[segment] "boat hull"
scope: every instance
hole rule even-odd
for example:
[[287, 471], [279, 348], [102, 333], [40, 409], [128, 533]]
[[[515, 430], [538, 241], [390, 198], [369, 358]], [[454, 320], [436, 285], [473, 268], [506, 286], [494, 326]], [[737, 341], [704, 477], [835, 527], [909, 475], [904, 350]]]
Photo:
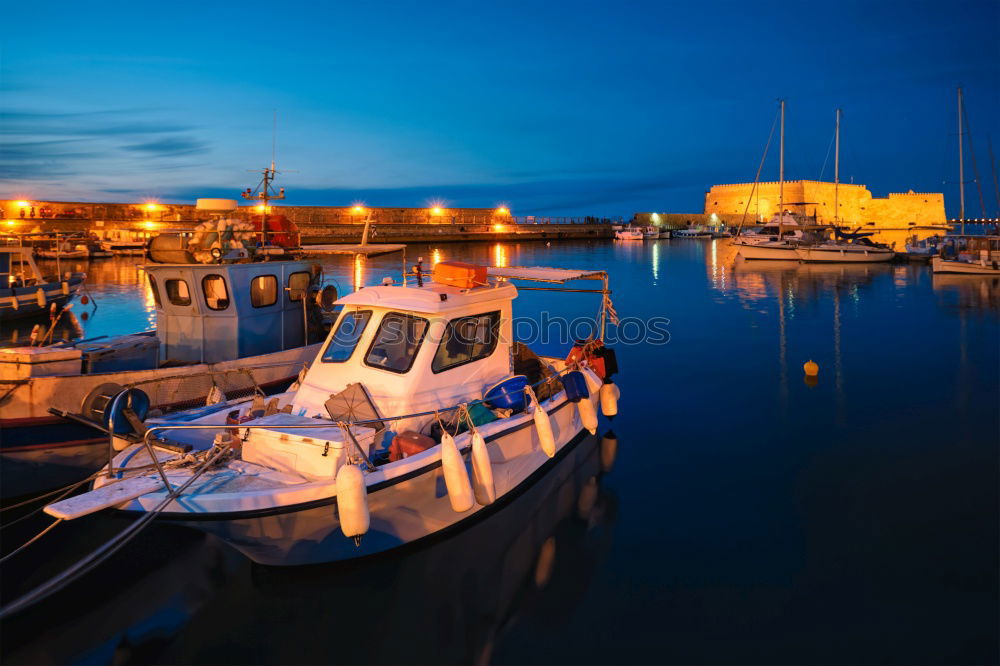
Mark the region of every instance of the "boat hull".
[[[195, 395], [195, 400], [203, 401], [206, 395], [196, 395], [208, 373], [220, 373], [251, 367], [257, 384], [267, 394], [284, 391], [297, 377], [302, 367], [312, 361], [321, 345], [315, 345], [214, 364], [69, 376], [35, 377], [10, 387], [0, 383], [0, 500], [4, 500], [23, 495], [43, 492], [86, 477], [107, 461], [108, 438], [97, 429], [50, 414], [49, 407], [75, 414], [80, 411], [82, 400], [95, 388], [107, 382], [125, 386], [153, 380], [177, 380], [173, 395]], [[155, 393], [152, 408], [173, 408], [172, 404], [156, 402]]]
[[804, 262], [851, 263], [874, 263], [891, 261], [896, 256], [894, 252], [877, 248], [834, 248], [812, 247], [800, 247], [795, 250], [799, 258]]
[[792, 245], [773, 245], [765, 243], [753, 244], [741, 244], [734, 244], [738, 249], [738, 253], [744, 260], [792, 260], [796, 261], [800, 258], [797, 252], [797, 247]]
[[[488, 506], [474, 504], [471, 510], [459, 513], [452, 509], [438, 453], [414, 470], [393, 478], [380, 478], [377, 471], [369, 475], [367, 500], [370, 513], [370, 528], [357, 545], [342, 533], [338, 517], [335, 490], [331, 495], [297, 503], [235, 511], [212, 511], [207, 496], [193, 489], [190, 500], [171, 503], [159, 519], [211, 533], [256, 562], [274, 566], [292, 566], [357, 559], [412, 544], [462, 528], [495, 511], [542, 479], [581, 443], [595, 437], [584, 430], [576, 406], [561, 393], [547, 407], [556, 439], [556, 454], [550, 459], [542, 450], [532, 417], [525, 413], [511, 418], [510, 426], [498, 422], [497, 431], [484, 435], [491, 460], [497, 500]], [[149, 510], [161, 501], [162, 493], [147, 495], [118, 508], [125, 510]], [[253, 502], [260, 498], [247, 497], [240, 502]], [[471, 478], [471, 464], [467, 459], [466, 466]], [[596, 405], [596, 397], [588, 398]], [[459, 438], [459, 445], [468, 448]]]
[[944, 260], [939, 257], [932, 258], [932, 269], [934, 273], [946, 273], [989, 276], [996, 276], [1000, 275], [1000, 266], [994, 268], [994, 264], [987, 264], [957, 261]]
[[[78, 274], [66, 280], [68, 293], [63, 293], [62, 282], [52, 282], [39, 286], [16, 287], [12, 289], [0, 289], [0, 322], [16, 319], [32, 317], [48, 313], [53, 303], [60, 309], [73, 298], [83, 285], [84, 277]], [[45, 303], [43, 307], [39, 305], [37, 295], [38, 289], [43, 289]]]

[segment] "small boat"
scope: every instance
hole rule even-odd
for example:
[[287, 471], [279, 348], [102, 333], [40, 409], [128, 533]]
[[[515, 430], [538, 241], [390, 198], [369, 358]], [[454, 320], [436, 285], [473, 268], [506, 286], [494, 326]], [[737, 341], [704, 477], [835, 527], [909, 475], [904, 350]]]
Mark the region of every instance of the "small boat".
[[0, 247], [0, 322], [13, 319], [47, 314], [52, 312], [52, 307], [61, 308], [67, 304], [81, 288], [86, 277], [85, 273], [67, 272], [62, 276], [44, 276], [35, 262], [30, 248], [18, 246], [16, 247]]
[[709, 228], [698, 225], [693, 226], [680, 229], [674, 229], [672, 232], [672, 237], [677, 238], [711, 238], [713, 233]]
[[86, 244], [72, 244], [68, 242], [63, 242], [53, 248], [35, 248], [35, 257], [46, 259], [86, 259], [90, 258], [90, 252]]
[[144, 233], [127, 229], [102, 229], [94, 232], [99, 240], [100, 249], [105, 252], [109, 252], [116, 255], [144, 255], [147, 242]]
[[658, 227], [651, 225], [650, 226], [640, 227], [642, 234], [644, 239], [658, 239], [660, 236], [660, 232]]
[[896, 254], [892, 249], [867, 242], [863, 238], [861, 242], [826, 242], [813, 245], [801, 245], [796, 248], [796, 253], [801, 260], [807, 262], [862, 263], [874, 263], [891, 261]]
[[672, 230], [664, 228], [660, 230], [659, 237], [661, 239], [668, 239], [672, 238]]
[[[156, 518], [214, 534], [258, 563], [287, 566], [353, 559], [398, 548], [440, 533], [469, 526], [536, 484], [596, 433], [598, 404], [606, 416], [617, 413], [618, 392], [610, 377], [618, 370], [613, 352], [601, 344], [606, 320], [615, 318], [604, 271], [525, 267], [487, 267], [440, 261], [430, 275], [417, 271], [400, 284], [366, 287], [339, 300], [340, 316], [307, 373], [294, 387], [265, 401], [258, 397], [223, 401], [146, 420], [111, 462], [90, 492], [46, 506], [48, 514], [72, 519], [109, 506], [133, 515], [153, 514]], [[599, 280], [603, 288], [582, 291], [603, 296], [598, 337], [577, 343], [565, 358], [537, 355], [525, 345], [511, 341], [514, 280], [562, 284], [577, 280]], [[161, 470], [150, 473], [154, 455]]]
[[948, 236], [940, 247], [940, 255], [932, 258], [932, 272], [937, 273], [946, 273], [987, 276], [1000, 276], [1000, 236]]
[[621, 240], [632, 241], [636, 240], [640, 241], [644, 239], [644, 235], [643, 232], [635, 228], [625, 228], [615, 232], [615, 240]]

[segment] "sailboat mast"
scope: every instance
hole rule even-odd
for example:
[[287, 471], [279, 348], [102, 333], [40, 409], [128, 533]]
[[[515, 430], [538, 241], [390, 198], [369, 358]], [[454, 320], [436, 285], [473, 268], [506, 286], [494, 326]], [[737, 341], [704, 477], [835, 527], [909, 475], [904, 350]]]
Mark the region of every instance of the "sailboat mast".
[[1000, 184], [998, 184], [996, 165], [996, 160], [993, 152], [991, 139], [989, 135], [987, 136], [988, 146], [988, 150], [990, 158], [992, 176], [994, 184], [998, 215], [1000, 215]]
[[784, 146], [785, 124], [785, 102], [782, 98], [780, 102], [781, 117], [780, 122], [780, 138], [779, 177], [779, 210], [778, 241], [782, 240], [783, 236], [783, 226], [784, 210], [783, 197], [784, 175]]
[[840, 134], [840, 121], [841, 111], [838, 107], [836, 111], [835, 151], [835, 189], [834, 196], [835, 202], [834, 222], [837, 226], [839, 218], [839, 156]]
[[965, 210], [964, 187], [963, 143], [962, 104], [962, 87], [957, 88], [958, 108], [958, 129], [959, 175], [960, 197], [960, 210], [961, 232], [964, 236], [965, 230]]

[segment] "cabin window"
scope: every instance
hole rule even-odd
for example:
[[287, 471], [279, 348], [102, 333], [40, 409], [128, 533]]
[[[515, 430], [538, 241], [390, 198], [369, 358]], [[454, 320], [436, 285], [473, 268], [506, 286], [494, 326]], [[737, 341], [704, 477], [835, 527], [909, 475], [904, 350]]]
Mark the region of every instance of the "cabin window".
[[147, 275], [149, 284], [152, 294], [154, 302], [156, 308], [162, 309], [162, 304], [160, 295], [154, 277], [150, 274]]
[[219, 311], [227, 309], [229, 305], [229, 297], [225, 279], [221, 275], [215, 274], [211, 274], [204, 277], [202, 281], [203, 292], [206, 304], [210, 309]]
[[165, 286], [167, 297], [171, 304], [177, 306], [187, 306], [191, 305], [191, 297], [189, 288], [185, 280], [179, 279], [169, 279], [165, 281]]
[[297, 302], [303, 299], [307, 291], [311, 281], [311, 274], [308, 272], [296, 272], [289, 275], [288, 280], [288, 296], [290, 301]]
[[370, 348], [365, 358], [366, 365], [402, 374], [409, 371], [429, 326], [429, 320], [401, 313], [391, 312], [383, 317]]
[[252, 306], [256, 308], [264, 307], [272, 305], [277, 302], [278, 280], [274, 275], [265, 275], [252, 278], [250, 294]]
[[351, 357], [367, 325], [372, 313], [371, 311], [352, 311], [344, 314], [341, 318], [335, 331], [331, 337], [322, 357], [322, 362], [345, 362]]
[[496, 348], [499, 336], [500, 320], [500, 311], [455, 319], [448, 322], [432, 363], [432, 371], [436, 373], [489, 357]]

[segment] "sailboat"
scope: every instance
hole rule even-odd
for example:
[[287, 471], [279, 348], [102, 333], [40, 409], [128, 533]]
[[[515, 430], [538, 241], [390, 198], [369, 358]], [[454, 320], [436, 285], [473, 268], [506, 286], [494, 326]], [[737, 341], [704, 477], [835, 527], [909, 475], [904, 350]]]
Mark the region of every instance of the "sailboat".
[[[963, 237], [965, 248], [958, 249], [953, 243], [942, 248], [942, 255], [932, 257], [932, 272], [937, 273], [960, 273], [964, 274], [996, 276], [1000, 275], [1000, 236], [986, 236], [978, 238]], [[957, 89], [958, 101], [958, 137], [959, 159], [960, 217], [962, 233], [965, 229], [963, 142], [963, 104], [962, 87]], [[945, 259], [944, 254], [950, 254], [953, 258]]]
[[737, 238], [732, 244], [738, 248], [738, 255], [747, 260], [798, 260], [797, 248], [798, 244], [783, 237], [784, 217], [784, 140], [785, 100], [780, 100], [781, 122], [780, 145], [779, 190], [778, 238], [772, 241], [754, 242], [747, 239]]
[[[874, 244], [864, 236], [858, 236], [843, 238], [838, 232], [838, 240], [830, 240], [814, 245], [797, 247], [795, 251], [800, 260], [808, 262], [865, 263], [885, 262], [894, 259], [895, 253], [892, 249]], [[836, 109], [835, 149], [834, 226], [839, 223], [839, 158], [841, 109]]]

